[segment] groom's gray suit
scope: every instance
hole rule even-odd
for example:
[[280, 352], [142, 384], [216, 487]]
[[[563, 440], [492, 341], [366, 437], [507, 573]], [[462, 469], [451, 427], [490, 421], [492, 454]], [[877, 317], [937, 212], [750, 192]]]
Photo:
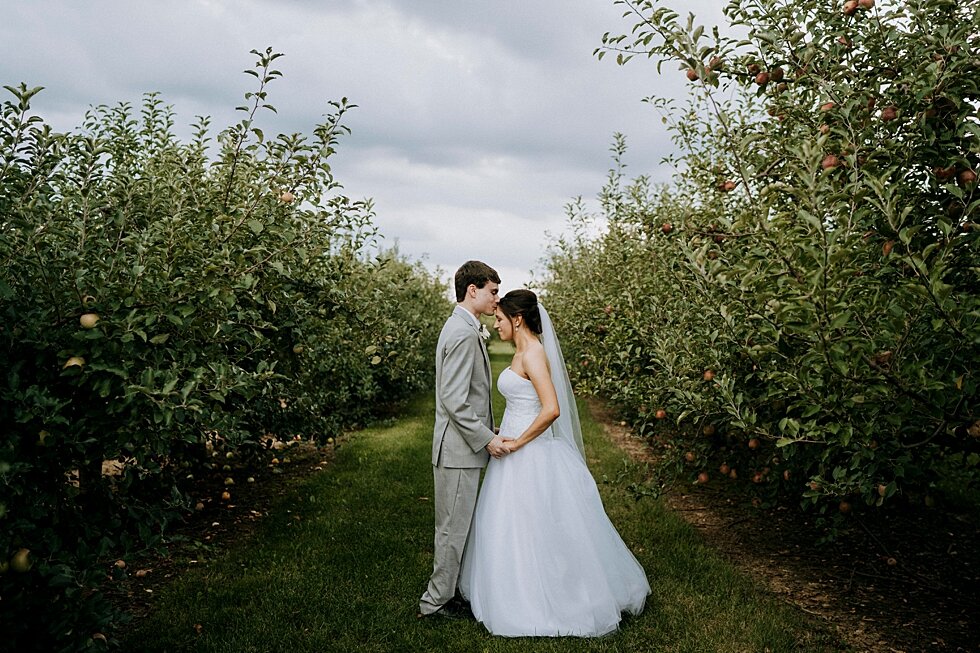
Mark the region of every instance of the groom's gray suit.
[[436, 372], [436, 413], [433, 437], [432, 460], [434, 476], [435, 541], [433, 572], [426, 591], [420, 601], [420, 613], [430, 614], [438, 610], [455, 595], [461, 561], [474, 511], [481, 469], [486, 466], [489, 456], [486, 447], [494, 437], [494, 425], [490, 397], [491, 384], [489, 359], [476, 317], [458, 305], [445, 324], [439, 337], [435, 360]]

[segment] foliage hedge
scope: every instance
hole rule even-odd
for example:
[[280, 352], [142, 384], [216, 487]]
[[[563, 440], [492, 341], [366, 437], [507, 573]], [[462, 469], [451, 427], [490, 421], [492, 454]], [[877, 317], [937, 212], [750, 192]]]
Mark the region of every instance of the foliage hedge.
[[[331, 163], [350, 103], [342, 99], [310, 134], [264, 134], [257, 117], [269, 109], [267, 85], [281, 75], [272, 64], [281, 55], [265, 50], [252, 70], [258, 89], [245, 95], [241, 121], [212, 138], [208, 119], [199, 117], [189, 143], [174, 136], [174, 112], [155, 94], [148, 94], [137, 114], [129, 104], [92, 108], [77, 133], [56, 133], [30, 110], [30, 100], [41, 88], [6, 87], [13, 97], [0, 110], [0, 346], [5, 361], [0, 391], [0, 559], [16, 558], [0, 567], [0, 630], [12, 650], [65, 651], [104, 645], [97, 633], [109, 632], [118, 618], [98, 591], [117, 557], [161, 544], [167, 525], [188, 511], [187, 478], [215, 472], [212, 456], [256, 459], [265, 434], [323, 440], [382, 411], [432, 382], [431, 356], [440, 323], [449, 309], [445, 286], [419, 265], [378, 247], [370, 202], [348, 200], [333, 177]], [[103, 475], [103, 461], [122, 462], [121, 474]]]
[[650, 97], [670, 128], [680, 154], [667, 158], [678, 171], [669, 187], [654, 187], [645, 176], [627, 180], [623, 170], [624, 139], [617, 137], [614, 166], [594, 216], [579, 202], [569, 207], [574, 234], [554, 243], [544, 286], [581, 386], [614, 399], [642, 434], [661, 438], [690, 473], [717, 482], [719, 474], [753, 479], [768, 500], [786, 496], [838, 522], [843, 514], [908, 500], [932, 503], [944, 477], [976, 489], [980, 459], [980, 234], [976, 170], [980, 161], [980, 14], [973, 3], [938, 0], [899, 2], [775, 1], [734, 0], [726, 8], [729, 38], [654, 2], [617, 1], [635, 25], [628, 35], [605, 35], [599, 56], [615, 53], [620, 63], [645, 55], [669, 72], [676, 63], [693, 88], [687, 107]]

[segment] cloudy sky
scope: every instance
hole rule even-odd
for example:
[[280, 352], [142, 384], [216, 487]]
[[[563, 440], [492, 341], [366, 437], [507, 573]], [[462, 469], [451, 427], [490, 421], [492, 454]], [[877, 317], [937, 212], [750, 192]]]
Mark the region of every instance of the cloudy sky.
[[[498, 268], [504, 289], [519, 287], [542, 273], [541, 258], [552, 236], [566, 230], [564, 205], [577, 196], [594, 199], [610, 165], [609, 146], [616, 131], [628, 138], [628, 172], [667, 181], [672, 173], [659, 163], [672, 146], [656, 112], [641, 99], [650, 95], [678, 97], [685, 93], [686, 78], [670, 64], [659, 77], [652, 62], [636, 60], [624, 68], [592, 56], [604, 33], [630, 29], [613, 0], [172, 0], [25, 0], [6, 5], [0, 31], [0, 84], [47, 87], [33, 102], [36, 111], [58, 130], [76, 128], [88, 106], [138, 100], [145, 91], [158, 91], [175, 110], [184, 135], [196, 115], [211, 115], [215, 131], [239, 119], [233, 112], [253, 79], [240, 73], [256, 62], [249, 50], [270, 47], [287, 55], [276, 62], [285, 76], [268, 89], [279, 116], [266, 113], [260, 126], [267, 132], [308, 132], [329, 109], [328, 101], [346, 97], [357, 105], [346, 122], [353, 132], [341, 141], [333, 169], [349, 197], [373, 197], [382, 234], [403, 253], [450, 274], [464, 259], [479, 258]], [[723, 0], [668, 0], [664, 3], [712, 25], [722, 22]]]

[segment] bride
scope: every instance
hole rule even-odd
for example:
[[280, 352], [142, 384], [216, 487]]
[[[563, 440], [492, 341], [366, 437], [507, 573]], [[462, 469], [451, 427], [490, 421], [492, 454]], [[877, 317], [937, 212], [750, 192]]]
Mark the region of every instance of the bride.
[[499, 433], [510, 453], [489, 461], [461, 568], [459, 588], [475, 616], [492, 634], [506, 636], [599, 636], [616, 630], [623, 612], [641, 613], [650, 588], [643, 570], [605, 514], [594, 479], [586, 466], [577, 410], [558, 342], [546, 311], [531, 290], [512, 290], [499, 301], [494, 327], [504, 341], [512, 340], [517, 348], [511, 363], [499, 376], [498, 388], [507, 401]]

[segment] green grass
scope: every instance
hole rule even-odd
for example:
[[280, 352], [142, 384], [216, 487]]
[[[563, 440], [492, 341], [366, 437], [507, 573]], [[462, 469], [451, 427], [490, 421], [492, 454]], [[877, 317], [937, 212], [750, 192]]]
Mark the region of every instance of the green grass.
[[[339, 449], [335, 463], [325, 471], [298, 484], [252, 539], [244, 542], [161, 591], [154, 611], [123, 640], [123, 651], [317, 652], [330, 651], [585, 651], [634, 652], [839, 651], [834, 638], [807, 621], [802, 614], [771, 597], [702, 544], [694, 530], [650, 498], [636, 502], [624, 487], [642, 474], [610, 440], [585, 411], [581, 418], [593, 476], [621, 480], [599, 485], [609, 515], [646, 570], [653, 590], [644, 613], [625, 622], [618, 632], [599, 639], [493, 638], [475, 621], [415, 620], [416, 607], [431, 570], [432, 526], [430, 449], [433, 408], [430, 397], [421, 397], [394, 426], [372, 428], [354, 434]], [[493, 349], [495, 374], [510, 360], [505, 349]], [[494, 409], [502, 412], [504, 402], [497, 396]]]

